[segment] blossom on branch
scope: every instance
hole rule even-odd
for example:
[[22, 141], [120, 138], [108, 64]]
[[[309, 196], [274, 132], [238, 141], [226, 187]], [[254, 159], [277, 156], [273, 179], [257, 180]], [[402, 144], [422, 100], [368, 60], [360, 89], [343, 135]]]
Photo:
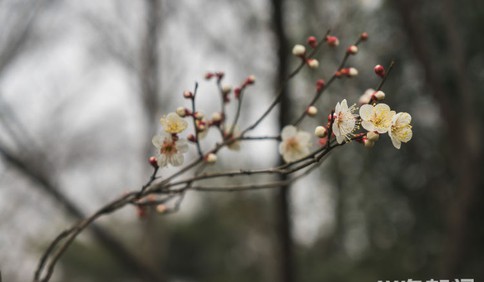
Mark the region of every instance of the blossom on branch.
[[310, 151], [311, 142], [310, 141], [311, 135], [307, 132], [302, 131], [298, 131], [295, 126], [289, 125], [283, 128], [281, 135], [282, 141], [279, 146], [279, 153], [283, 156], [284, 161], [289, 162], [295, 161], [304, 157], [308, 155]]
[[159, 134], [161, 135], [156, 135], [152, 138], [152, 142], [154, 146], [158, 149], [158, 156], [157, 160], [159, 167], [164, 167], [170, 164], [174, 166], [179, 166], [183, 164], [184, 160], [183, 152], [184, 153], [188, 152], [188, 145], [186, 140], [180, 139], [176, 136], [171, 135], [166, 133]]
[[171, 113], [167, 115], [169, 116], [163, 116], [160, 120], [160, 122], [163, 128], [167, 133], [176, 134], [181, 132], [186, 129], [188, 125], [187, 121], [180, 117], [177, 113]]
[[395, 148], [400, 149], [401, 145], [401, 141], [405, 143], [411, 140], [413, 134], [412, 131], [412, 126], [410, 125], [411, 119], [411, 115], [405, 112], [400, 112], [392, 117], [391, 125], [388, 132], [390, 137]]
[[393, 116], [395, 115], [395, 111], [391, 111], [390, 107], [387, 104], [381, 103], [375, 106], [367, 104], [361, 106], [359, 113], [362, 120], [361, 124], [363, 128], [369, 131], [376, 131], [381, 134], [386, 133], [389, 129], [391, 125]]
[[352, 113], [357, 109], [355, 105], [348, 107], [346, 99], [341, 102], [342, 103], [338, 102], [335, 108], [334, 119], [333, 123], [332, 130], [339, 144], [343, 143], [345, 140], [349, 141], [355, 129], [356, 124], [357, 120], [356, 119], [357, 115]]

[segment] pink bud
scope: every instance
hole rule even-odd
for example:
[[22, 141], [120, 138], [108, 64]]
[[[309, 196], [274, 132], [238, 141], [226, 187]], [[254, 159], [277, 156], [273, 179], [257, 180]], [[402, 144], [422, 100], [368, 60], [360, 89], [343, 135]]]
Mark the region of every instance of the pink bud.
[[374, 70], [375, 74], [376, 74], [381, 77], [383, 78], [385, 75], [385, 71], [384, 67], [380, 65], [376, 65], [374, 68]]
[[209, 72], [208, 71], [205, 75], [205, 79], [208, 80], [209, 80], [215, 75], [213, 73]]
[[316, 86], [317, 91], [322, 91], [324, 89], [325, 85], [325, 81], [323, 79], [319, 79], [318, 81], [317, 79]]
[[339, 45], [339, 39], [335, 36], [327, 36], [326, 39], [327, 44], [332, 47], [335, 47]]
[[183, 94], [184, 98], [189, 99], [193, 98], [193, 94], [189, 91], [184, 91]]
[[194, 143], [196, 142], [196, 138], [195, 135], [191, 134], [190, 133], [187, 137], [187, 140]]
[[155, 167], [155, 169], [159, 167], [157, 161], [156, 157], [152, 156], [149, 158], [149, 162], [154, 169]]
[[241, 89], [237, 87], [237, 88], [234, 89], [234, 94], [237, 99], [239, 98], [241, 91]]
[[367, 40], [369, 35], [368, 34], [367, 32], [363, 32], [360, 36], [361, 41], [366, 41]]
[[358, 51], [358, 47], [355, 45], [350, 45], [352, 46], [348, 47], [347, 52], [348, 53], [352, 55], [356, 54]]
[[315, 39], [317, 38], [313, 36], [309, 36], [307, 40], [308, 45], [312, 47], [312, 48], [316, 48], [318, 43], [317, 39]]

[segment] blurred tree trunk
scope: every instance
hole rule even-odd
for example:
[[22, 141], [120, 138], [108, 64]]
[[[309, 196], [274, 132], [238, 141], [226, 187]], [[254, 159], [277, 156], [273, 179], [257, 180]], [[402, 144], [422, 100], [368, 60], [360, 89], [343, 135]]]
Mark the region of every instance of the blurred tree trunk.
[[[293, 248], [293, 241], [291, 231], [290, 185], [283, 186], [278, 190], [276, 198], [276, 212], [278, 244], [278, 272], [279, 274], [278, 281], [289, 282], [295, 281], [294, 259]], [[273, 25], [273, 30], [275, 37], [275, 48], [277, 57], [277, 70], [276, 79], [274, 85], [274, 89], [279, 89], [281, 82], [287, 78], [288, 72], [288, 40], [284, 25], [284, 0], [271, 0], [272, 4], [272, 16], [271, 20]], [[291, 122], [290, 97], [286, 87], [283, 91], [279, 109], [279, 121], [280, 129]], [[285, 180], [287, 176], [281, 176], [279, 180]], [[284, 161], [280, 159], [281, 165]]]
[[[142, 42], [141, 52], [140, 56], [141, 66], [139, 74], [139, 78], [141, 91], [141, 100], [148, 128], [148, 136], [152, 136], [156, 131], [158, 108], [160, 104], [160, 99], [159, 94], [160, 84], [159, 79], [160, 79], [159, 56], [158, 49], [160, 36], [161, 14], [161, 0], [145, 0], [146, 14], [146, 28], [144, 38]], [[149, 144], [145, 157], [149, 157], [152, 148]]]
[[[436, 102], [440, 107], [446, 128], [447, 153], [447, 159], [451, 160], [450, 166], [456, 179], [456, 188], [448, 202], [447, 226], [448, 230], [443, 257], [441, 273], [443, 277], [456, 277], [463, 274], [465, 265], [464, 264], [469, 262], [468, 257], [472, 244], [473, 223], [471, 221], [471, 213], [479, 204], [478, 192], [480, 155], [479, 141], [481, 133], [474, 101], [475, 94], [472, 89], [471, 82], [466, 74], [466, 65], [464, 41], [461, 37], [458, 30], [458, 21], [454, 12], [454, 2], [450, 0], [444, 0], [434, 20], [439, 22], [445, 42], [445, 49], [440, 46], [432, 46], [430, 40], [431, 34], [423, 23], [428, 16], [423, 14], [422, 2], [413, 0], [398, 0], [397, 6], [410, 42], [416, 57], [420, 62], [424, 70], [426, 82]], [[448, 71], [442, 73], [442, 68]], [[436, 58], [437, 54], [441, 58]]]
[[[145, 124], [147, 129], [146, 136], [146, 148], [144, 156], [145, 160], [152, 155], [153, 147], [151, 144], [151, 138], [155, 134], [158, 127], [158, 109], [160, 105], [160, 68], [158, 47], [160, 43], [160, 33], [162, 21], [162, 0], [145, 0], [145, 9], [146, 21], [144, 38], [141, 43], [140, 65], [139, 80], [141, 91], [141, 101], [142, 107], [145, 117]], [[148, 212], [142, 222], [143, 230], [141, 241], [141, 248], [145, 263], [158, 270], [158, 277], [164, 276], [163, 262], [166, 252], [166, 238], [159, 235], [164, 233], [157, 230], [161, 225], [155, 212]], [[158, 281], [166, 281], [165, 277], [158, 279]]]

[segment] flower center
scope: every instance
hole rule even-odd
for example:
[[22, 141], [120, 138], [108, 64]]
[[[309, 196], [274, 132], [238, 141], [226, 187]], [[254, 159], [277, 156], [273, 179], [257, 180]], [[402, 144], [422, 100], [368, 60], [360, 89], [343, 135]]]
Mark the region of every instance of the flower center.
[[300, 150], [300, 145], [297, 139], [293, 137], [289, 139], [288, 138], [286, 145], [287, 149], [291, 151], [295, 151], [299, 152]]
[[160, 153], [162, 154], [169, 155], [176, 154], [177, 152], [176, 145], [175, 147], [175, 142], [169, 141], [164, 141], [162, 146], [160, 149]]

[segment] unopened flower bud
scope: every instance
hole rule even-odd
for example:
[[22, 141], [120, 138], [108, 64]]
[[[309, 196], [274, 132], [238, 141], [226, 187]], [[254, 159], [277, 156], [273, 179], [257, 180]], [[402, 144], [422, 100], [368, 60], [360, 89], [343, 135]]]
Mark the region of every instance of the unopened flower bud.
[[364, 93], [364, 94], [360, 96], [359, 100], [359, 104], [369, 104], [373, 98], [373, 94], [375, 93], [374, 89], [367, 89]]
[[222, 93], [225, 95], [229, 94], [231, 90], [232, 89], [230, 85], [223, 85], [222, 88]]
[[293, 56], [302, 57], [304, 56], [306, 52], [306, 48], [302, 45], [301, 44], [297, 44], [293, 47], [292, 52]]
[[373, 94], [376, 100], [379, 101], [383, 100], [385, 97], [385, 93], [382, 91], [381, 90], [377, 91], [377, 92]]
[[158, 213], [162, 213], [166, 212], [168, 208], [167, 207], [167, 206], [163, 204], [160, 204], [156, 206], [156, 210]]
[[237, 87], [237, 88], [234, 89], [234, 94], [237, 99], [238, 99], [241, 93], [241, 89]]
[[322, 138], [326, 137], [327, 133], [327, 129], [326, 128], [322, 126], [319, 126], [315, 128], [315, 132], [314, 132], [317, 137]]
[[193, 94], [189, 91], [184, 91], [183, 94], [184, 98], [189, 99], [193, 98]]
[[319, 67], [319, 63], [318, 60], [314, 59], [308, 59], [307, 62], [308, 66], [312, 69], [315, 69]]
[[357, 76], [358, 74], [358, 70], [356, 68], [350, 67], [352, 68], [349, 68], [348, 72], [348, 76], [351, 77]]
[[216, 162], [217, 160], [217, 155], [213, 153], [209, 153], [205, 158], [205, 161], [210, 164], [212, 164]]
[[312, 48], [316, 48], [318, 43], [317, 39], [315, 39], [317, 38], [313, 36], [309, 36], [307, 40], [308, 45], [312, 47]]
[[149, 162], [152, 167], [156, 169], [157, 168], [159, 167], [157, 162], [157, 158], [153, 156], [152, 155], [149, 159]]
[[223, 78], [224, 76], [224, 72], [216, 72], [215, 75], [219, 80]]
[[187, 112], [185, 108], [183, 107], [179, 107], [176, 109], [176, 113], [179, 115], [177, 116], [184, 117], [187, 115]]
[[206, 128], [206, 127], [205, 123], [198, 123], [197, 126], [197, 130], [200, 132], [205, 130]]
[[365, 137], [364, 136], [362, 140], [364, 145], [367, 148], [372, 148], [374, 146], [374, 142]]
[[339, 45], [339, 39], [335, 36], [327, 36], [326, 39], [327, 44], [332, 47], [335, 47]]
[[368, 34], [367, 32], [363, 32], [360, 36], [361, 41], [366, 41], [367, 40], [369, 35]]
[[253, 75], [251, 75], [247, 77], [245, 81], [245, 84], [250, 85], [255, 83], [256, 77]]
[[219, 112], [214, 112], [212, 115], [212, 121], [217, 123], [221, 121], [222, 119], [222, 114]]
[[209, 80], [215, 75], [213, 73], [209, 72], [208, 71], [205, 75], [205, 79], [208, 80]]
[[369, 132], [368, 132], [366, 136], [369, 141], [375, 142], [379, 140], [379, 134], [377, 132], [371, 131]]
[[196, 136], [194, 134], [190, 134], [187, 136], [187, 140], [194, 143], [197, 141]]
[[374, 68], [374, 70], [375, 74], [376, 74], [381, 77], [383, 78], [385, 75], [385, 71], [384, 67], [380, 65], [376, 65]]
[[146, 217], [147, 213], [146, 207], [142, 206], [136, 206], [137, 216], [141, 219]]
[[318, 81], [317, 79], [316, 86], [317, 91], [322, 91], [324, 89], [325, 85], [325, 81], [323, 79], [319, 79]]
[[195, 119], [199, 120], [203, 119], [204, 115], [202, 112], [195, 112], [193, 116], [194, 116]]
[[358, 47], [355, 45], [350, 45], [352, 46], [348, 47], [347, 52], [348, 53], [353, 55], [357, 53], [358, 51]]
[[309, 106], [306, 111], [308, 116], [313, 117], [317, 114], [318, 111], [316, 107], [314, 106]]

